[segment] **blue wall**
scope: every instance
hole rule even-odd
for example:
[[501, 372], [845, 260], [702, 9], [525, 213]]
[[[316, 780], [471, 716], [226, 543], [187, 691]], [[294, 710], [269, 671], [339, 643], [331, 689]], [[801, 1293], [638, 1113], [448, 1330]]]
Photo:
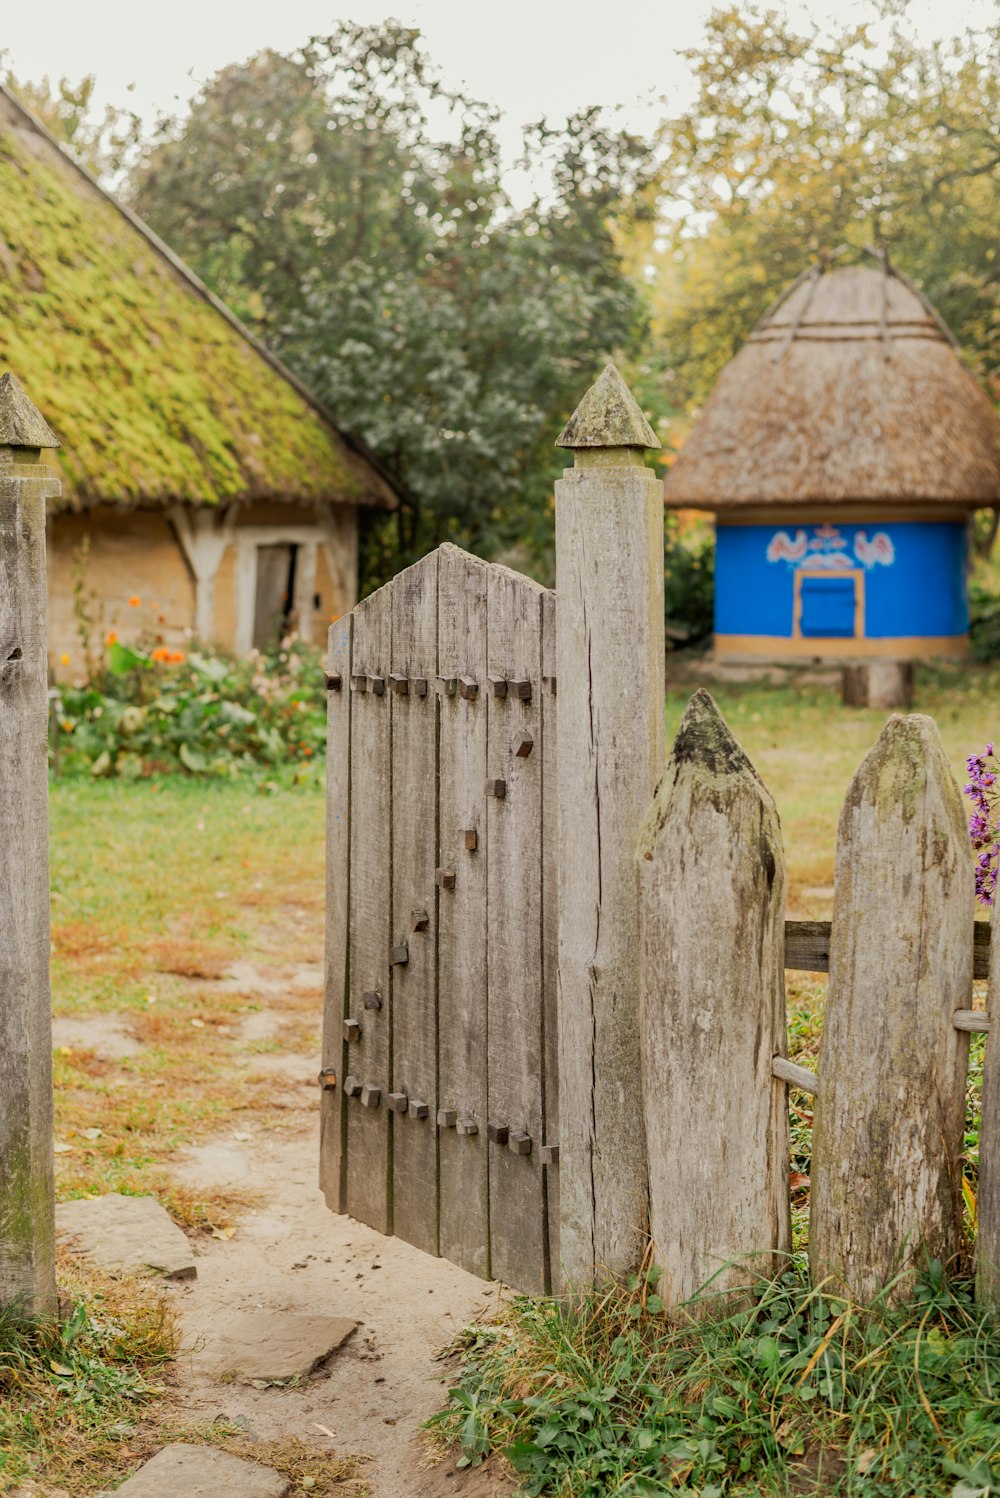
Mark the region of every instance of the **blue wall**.
[[[801, 634], [823, 636], [826, 621], [832, 621], [830, 633], [848, 637], [854, 633], [845, 594], [850, 592], [849, 572], [863, 572], [864, 604], [863, 636], [869, 638], [962, 636], [968, 628], [966, 581], [966, 526], [961, 522], [853, 522], [839, 526], [787, 523], [780, 525], [734, 525], [720, 521], [717, 527], [715, 590], [715, 626], [717, 634], [792, 637], [796, 572], [806, 572], [799, 586], [805, 589]], [[819, 584], [810, 580], [818, 572]]]

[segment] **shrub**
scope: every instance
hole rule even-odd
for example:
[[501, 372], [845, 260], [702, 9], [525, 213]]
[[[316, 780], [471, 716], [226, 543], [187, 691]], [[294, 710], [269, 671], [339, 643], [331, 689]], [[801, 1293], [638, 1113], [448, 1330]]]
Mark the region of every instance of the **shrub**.
[[295, 779], [312, 778], [324, 748], [326, 707], [320, 652], [291, 634], [266, 654], [255, 652], [244, 662], [208, 650], [176, 651], [159, 644], [144, 649], [119, 643], [113, 633], [109, 637], [103, 662], [81, 686], [59, 684], [51, 693], [50, 761], [58, 772], [133, 779], [171, 773], [228, 778], [268, 775], [291, 770]]
[[710, 636], [714, 626], [714, 575], [715, 543], [714, 530], [699, 529], [682, 531], [674, 517], [668, 515], [665, 528], [664, 551], [665, 614], [668, 640], [676, 644], [694, 645]]
[[1000, 658], [1000, 597], [978, 582], [971, 582], [969, 590], [970, 622], [970, 641], [972, 658], [979, 661], [988, 661]]

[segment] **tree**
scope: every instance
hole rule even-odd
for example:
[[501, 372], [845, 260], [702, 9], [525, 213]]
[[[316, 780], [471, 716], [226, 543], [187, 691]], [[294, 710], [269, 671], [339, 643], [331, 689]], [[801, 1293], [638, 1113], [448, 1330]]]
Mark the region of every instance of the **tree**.
[[99, 112], [95, 111], [93, 97], [96, 85], [96, 75], [87, 75], [76, 85], [64, 76], [54, 85], [46, 76], [40, 83], [19, 80], [5, 64], [6, 53], [0, 50], [0, 79], [64, 146], [73, 157], [96, 176], [113, 177], [135, 153], [141, 129], [139, 117], [132, 111], [107, 107]]
[[729, 8], [711, 16], [703, 45], [688, 54], [699, 86], [692, 108], [663, 126], [664, 196], [674, 204], [658, 265], [656, 325], [678, 402], [698, 402], [774, 296], [819, 253], [881, 245], [922, 288], [949, 322], [978, 373], [1000, 390], [1000, 277], [996, 234], [1000, 193], [1000, 28], [923, 48], [905, 33], [900, 14], [835, 33], [799, 32], [775, 12]]
[[166, 121], [131, 181], [136, 208], [330, 404], [342, 425], [361, 436], [403, 479], [415, 501], [397, 516], [395, 533], [368, 536], [368, 582], [447, 537], [489, 554], [514, 547], [544, 575], [551, 541], [550, 479], [561, 462], [551, 447], [559, 429], [607, 355], [636, 352], [646, 324], [643, 297], [624, 269], [617, 245], [631, 220], [654, 212], [655, 163], [648, 143], [607, 126], [597, 110], [586, 111], [557, 130], [541, 122], [526, 134], [526, 155], [551, 167], [553, 194], [515, 214], [503, 190], [494, 110], [442, 85], [413, 31], [393, 23], [375, 27], [344, 24], [288, 57], [270, 51], [220, 73], [199, 93], [184, 121]]

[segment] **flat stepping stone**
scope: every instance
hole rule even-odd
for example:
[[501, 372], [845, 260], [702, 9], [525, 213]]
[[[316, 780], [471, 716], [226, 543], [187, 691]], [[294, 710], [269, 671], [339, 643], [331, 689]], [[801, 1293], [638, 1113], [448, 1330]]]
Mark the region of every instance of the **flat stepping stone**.
[[196, 1277], [196, 1268], [191, 1247], [184, 1233], [173, 1222], [161, 1204], [153, 1197], [132, 1197], [110, 1193], [100, 1197], [71, 1200], [56, 1205], [56, 1228], [59, 1241], [96, 1264], [108, 1273], [130, 1275], [153, 1273], [168, 1279], [192, 1279]]
[[216, 1448], [176, 1443], [163, 1448], [135, 1474], [116, 1490], [116, 1495], [125, 1495], [129, 1498], [193, 1498], [217, 1498], [223, 1494], [237, 1495], [241, 1498], [286, 1498], [293, 1488], [289, 1479], [271, 1469], [240, 1459]]
[[282, 1383], [305, 1377], [343, 1345], [357, 1327], [357, 1321], [344, 1318], [287, 1313], [264, 1310], [226, 1315], [217, 1332], [210, 1330], [200, 1333], [193, 1350], [194, 1361], [201, 1371], [220, 1379], [238, 1378], [269, 1383]]

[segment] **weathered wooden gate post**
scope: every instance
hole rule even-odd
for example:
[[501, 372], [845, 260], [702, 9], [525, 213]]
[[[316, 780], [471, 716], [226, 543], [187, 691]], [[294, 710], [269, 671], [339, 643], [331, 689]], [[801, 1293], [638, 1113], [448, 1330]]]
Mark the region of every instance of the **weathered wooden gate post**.
[[618, 1276], [634, 1268], [644, 1248], [648, 1213], [646, 1152], [640, 1080], [638, 902], [634, 856], [636, 840], [664, 763], [663, 484], [643, 463], [643, 450], [660, 444], [614, 365], [610, 363], [583, 400], [557, 442], [575, 453], [575, 466], [556, 484], [559, 861], [559, 996], [560, 1266], [562, 1283], [583, 1286], [605, 1270]]
[[969, 1037], [953, 1025], [954, 1010], [967, 1006], [972, 986], [973, 865], [961, 796], [933, 720], [923, 715], [891, 717], [848, 788], [839, 824], [827, 1003], [820, 1057], [813, 1140], [809, 1257], [814, 1283], [831, 1275], [859, 1298], [869, 1299], [902, 1268], [920, 1267], [924, 1254], [948, 1261], [960, 1242], [962, 1153]]
[[55, 1307], [51, 1016], [49, 982], [49, 932], [45, 500], [59, 494], [59, 481], [40, 460], [40, 449], [60, 446], [48, 426], [10, 374], [0, 377], [0, 1306], [21, 1299], [41, 1312]]
[[777, 1255], [791, 1249], [788, 1173], [789, 1131], [786, 1087], [771, 1074], [773, 1057], [787, 1053], [784, 964], [784, 856], [779, 821], [773, 800], [707, 692], [702, 688], [691, 697], [641, 836], [638, 852], [642, 960], [640, 1010], [652, 1236], [669, 1309], [690, 1298], [711, 1278], [712, 1294], [748, 1284], [748, 1263], [764, 1252], [776, 1255], [769, 1263], [755, 1259], [752, 1276], [777, 1271]]

